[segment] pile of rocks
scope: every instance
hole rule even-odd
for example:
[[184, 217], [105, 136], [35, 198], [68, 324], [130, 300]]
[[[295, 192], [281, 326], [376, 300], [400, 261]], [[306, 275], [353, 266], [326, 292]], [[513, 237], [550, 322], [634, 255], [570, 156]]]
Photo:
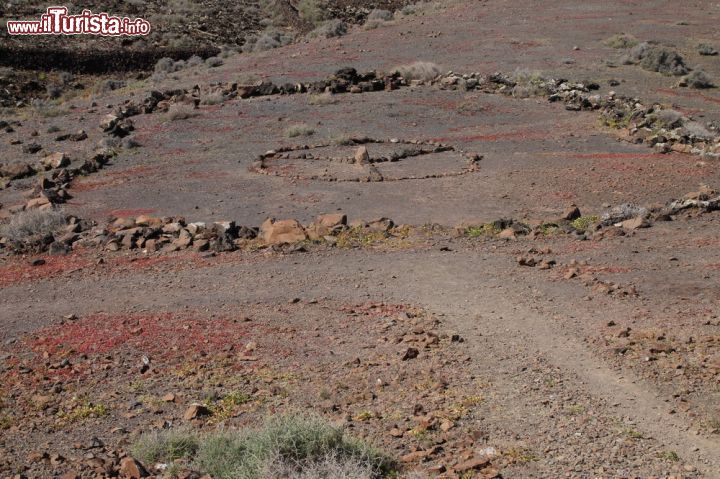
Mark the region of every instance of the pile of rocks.
[[268, 219], [259, 227], [240, 226], [231, 221], [209, 223], [199, 222], [188, 222], [183, 218], [140, 216], [133, 218], [112, 218], [106, 225], [99, 225], [73, 217], [68, 217], [68, 226], [60, 232], [29, 244], [14, 243], [5, 238], [0, 238], [0, 247], [17, 253], [36, 252], [49, 252], [53, 254], [64, 254], [77, 247], [100, 249], [107, 251], [132, 250], [142, 250], [147, 253], [168, 253], [183, 250], [222, 252], [234, 251], [251, 243], [257, 247], [284, 245], [293, 245], [307, 241], [334, 245], [341, 233], [352, 228], [376, 232], [388, 232], [395, 226], [391, 219], [383, 218], [369, 222], [359, 221], [348, 223], [346, 214], [336, 213], [321, 215], [305, 227], [295, 219], [280, 220]]
[[27, 195], [31, 199], [25, 203], [9, 207], [8, 211], [12, 214], [28, 209], [38, 208], [43, 209], [51, 208], [55, 205], [64, 203], [71, 197], [67, 190], [75, 177], [82, 176], [98, 171], [113, 157], [112, 151], [101, 151], [96, 153], [91, 157], [85, 160], [71, 160], [69, 156], [61, 152], [53, 153], [41, 159], [39, 163], [35, 165], [23, 163], [16, 163], [9, 165], [0, 165], [0, 177], [9, 180], [16, 180], [42, 173], [34, 187], [29, 189]]

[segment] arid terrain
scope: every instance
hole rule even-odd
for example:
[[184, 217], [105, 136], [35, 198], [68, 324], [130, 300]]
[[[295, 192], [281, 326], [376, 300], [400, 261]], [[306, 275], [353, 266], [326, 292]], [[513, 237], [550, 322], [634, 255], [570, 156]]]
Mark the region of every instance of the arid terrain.
[[[452, 478], [720, 478], [720, 88], [720, 4], [700, 1], [570, 1], [329, 2], [319, 17], [307, 2], [208, 2], [205, 15], [189, 2], [172, 2], [187, 22], [150, 1], [96, 2], [87, 8], [149, 17], [158, 31], [147, 39], [12, 38], [0, 80], [0, 478], [268, 478], [307, 479]], [[247, 437], [223, 443], [225, 436], [255, 430], [269, 417], [320, 418], [353, 440], [340, 449], [373, 471], [277, 469], [272, 457], [258, 459]], [[33, 18], [46, 7], [35, 2], [9, 2], [2, 19]], [[254, 476], [226, 458], [232, 449], [262, 462]], [[42, 49], [73, 51], [77, 64], [48, 63]], [[35, 70], [21, 58], [30, 51], [42, 59]], [[355, 454], [359, 440], [374, 452]]]

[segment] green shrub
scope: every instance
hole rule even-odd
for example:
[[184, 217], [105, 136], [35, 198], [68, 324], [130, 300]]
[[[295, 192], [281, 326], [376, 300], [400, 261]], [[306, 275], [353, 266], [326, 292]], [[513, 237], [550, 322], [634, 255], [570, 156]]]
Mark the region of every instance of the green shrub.
[[371, 479], [384, 477], [393, 469], [394, 463], [384, 455], [360, 441], [344, 437], [342, 429], [333, 426], [320, 417], [303, 415], [273, 416], [258, 430], [239, 432], [224, 432], [213, 435], [203, 441], [198, 451], [197, 460], [202, 470], [217, 479], [269, 479], [276, 476], [282, 470], [283, 477], [325, 477], [312, 475], [306, 473], [331, 458], [336, 463], [354, 464], [362, 470], [371, 474], [357, 479]]
[[131, 453], [133, 456], [146, 464], [151, 464], [159, 462], [171, 462], [177, 459], [184, 458], [189, 458], [195, 455], [199, 446], [198, 438], [188, 431], [176, 430], [167, 430], [142, 435], [131, 447]]

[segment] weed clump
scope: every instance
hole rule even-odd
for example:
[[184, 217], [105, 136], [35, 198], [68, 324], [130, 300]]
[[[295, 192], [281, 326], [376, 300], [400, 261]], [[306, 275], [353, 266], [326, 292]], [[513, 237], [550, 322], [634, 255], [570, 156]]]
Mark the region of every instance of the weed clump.
[[183, 458], [189, 458], [195, 455], [199, 446], [199, 442], [196, 436], [187, 431], [181, 430], [166, 430], [142, 435], [132, 446], [131, 449], [132, 456], [146, 463], [169, 462]]
[[246, 37], [246, 42], [243, 46], [243, 51], [247, 53], [252, 52], [260, 52], [270, 50], [291, 44], [294, 40], [294, 36], [291, 34], [278, 31], [267, 31], [257, 36], [255, 35]]
[[698, 89], [703, 89], [714, 88], [715, 85], [709, 75], [703, 71], [697, 70], [692, 72], [683, 79], [683, 83], [685, 83], [688, 87]]
[[513, 74], [511, 78], [515, 83], [512, 91], [512, 95], [517, 98], [526, 98], [536, 96], [543, 96], [548, 92], [547, 83], [547, 79], [543, 76], [541, 72], [527, 69], [517, 69]]
[[312, 37], [331, 38], [344, 36], [348, 31], [348, 27], [346, 23], [338, 19], [332, 19], [320, 24], [316, 29], [310, 32], [309, 36]]
[[[324, 419], [314, 416], [293, 416], [273, 416], [259, 429], [252, 431], [219, 433], [202, 440], [197, 455], [197, 461], [203, 471], [218, 479], [263, 479], [273, 477], [313, 478], [322, 477], [346, 477], [362, 479], [378, 479], [393, 471], [394, 463], [388, 458], [363, 442], [345, 436], [343, 430], [327, 423]], [[337, 470], [360, 472], [359, 476], [354, 475], [326, 476], [316, 473]]]
[[415, 62], [410, 64], [399, 66], [393, 69], [391, 73], [397, 73], [407, 81], [419, 80], [420, 81], [431, 81], [438, 77], [441, 73], [440, 67], [437, 64], [429, 62]]
[[587, 231], [590, 226], [599, 222], [600, 218], [594, 214], [589, 216], [582, 216], [572, 221], [571, 225], [575, 230], [579, 232], [583, 232]]
[[708, 44], [702, 43], [698, 45], [697, 50], [700, 55], [707, 56], [714, 56], [718, 55], [718, 51], [712, 46]]
[[632, 35], [623, 33], [614, 35], [603, 42], [608, 47], [616, 49], [626, 49], [631, 48], [635, 46], [639, 43], [637, 39]]
[[189, 105], [183, 104], [172, 104], [169, 109], [165, 117], [167, 121], [175, 121], [188, 119], [194, 117], [198, 115], [194, 108]]
[[658, 45], [647, 42], [643, 42], [635, 46], [625, 55], [621, 59], [622, 64], [638, 64], [644, 69], [649, 71], [658, 72], [665, 75], [671, 75], [678, 76], [687, 74], [689, 70], [685, 64], [682, 56], [674, 50]]
[[53, 209], [42, 210], [36, 209], [31, 209], [13, 215], [8, 223], [0, 227], [0, 236], [4, 237], [13, 242], [24, 243], [28, 243], [40, 239], [45, 236], [50, 235], [59, 231], [67, 225], [66, 216], [61, 211]]
[[316, 131], [304, 123], [298, 124], [292, 125], [285, 130], [285, 136], [289, 138], [293, 138], [303, 136], [312, 136]]
[[682, 113], [672, 109], [662, 109], [653, 114], [653, 118], [654, 126], [658, 128], [673, 129], [678, 127], [682, 125], [683, 121], [683, 117]]

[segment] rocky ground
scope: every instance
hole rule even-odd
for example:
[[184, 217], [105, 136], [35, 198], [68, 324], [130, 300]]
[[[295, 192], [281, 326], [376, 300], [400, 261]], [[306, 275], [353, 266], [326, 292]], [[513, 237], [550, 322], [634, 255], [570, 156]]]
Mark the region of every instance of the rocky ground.
[[[181, 428], [203, 435], [222, 428], [243, 429], [276, 412], [315, 412], [383, 449], [401, 464], [401, 474], [437, 477], [720, 478], [720, 321], [718, 317], [720, 100], [717, 88], [698, 88], [700, 82], [720, 82], [714, 7], [701, 2], [678, 18], [667, 1], [639, 10], [626, 2], [555, 2], [540, 11], [530, 2], [490, 1], [419, 5], [387, 22], [351, 28], [347, 36], [309, 39], [270, 51], [226, 54], [214, 61], [163, 64], [152, 76], [69, 77], [50, 72], [32, 91], [48, 94], [46, 83], [64, 85], [58, 98], [34, 102], [15, 80], [6, 82], [0, 137], [0, 377], [0, 477], [135, 477], [131, 446], [143, 433]], [[195, 464], [180, 461], [180, 477], [200, 477]], [[157, 464], [144, 463], [147, 475], [167, 476]]]

